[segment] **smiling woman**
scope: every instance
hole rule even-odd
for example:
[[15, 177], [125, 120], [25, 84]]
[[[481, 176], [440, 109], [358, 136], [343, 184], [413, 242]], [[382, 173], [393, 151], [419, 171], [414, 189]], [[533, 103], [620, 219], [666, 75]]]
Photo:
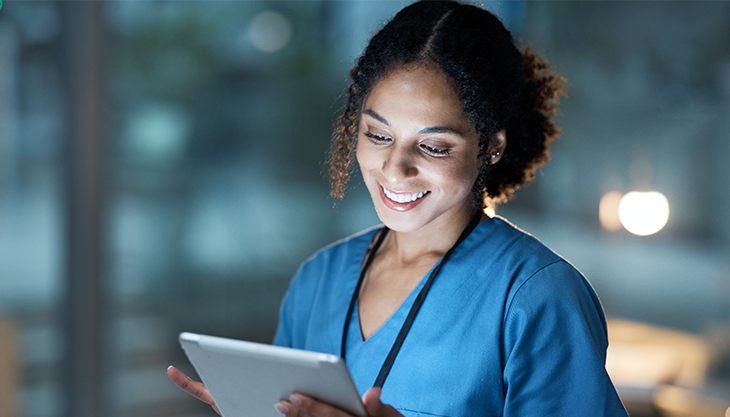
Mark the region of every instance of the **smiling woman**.
[[[530, 51], [519, 51], [501, 22], [486, 10], [452, 1], [420, 2], [404, 8], [372, 40], [350, 73], [352, 80], [345, 109], [333, 138], [329, 162], [333, 196], [342, 197], [355, 160], [382, 224], [326, 247], [303, 263], [292, 282], [281, 308], [275, 344], [343, 356], [369, 416], [497, 416], [526, 415], [617, 416], [627, 415], [605, 370], [607, 341], [605, 320], [599, 300], [587, 280], [565, 260], [500, 217], [483, 215], [488, 200], [505, 200], [547, 160], [549, 143], [560, 132], [551, 119], [557, 97], [563, 90], [561, 77], [549, 73], [549, 67]], [[347, 416], [343, 411], [299, 392], [275, 406], [285, 416]], [[167, 374], [185, 390], [214, 405], [204, 386], [186, 378], [172, 367]]]

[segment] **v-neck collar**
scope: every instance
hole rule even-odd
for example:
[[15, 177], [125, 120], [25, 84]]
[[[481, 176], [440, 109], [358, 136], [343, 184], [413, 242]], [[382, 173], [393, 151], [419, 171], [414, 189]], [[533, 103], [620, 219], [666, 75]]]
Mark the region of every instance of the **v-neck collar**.
[[385, 322], [369, 337], [367, 339], [363, 337], [362, 329], [359, 317], [359, 299], [356, 303], [353, 313], [354, 322], [351, 322], [351, 328], [356, 328], [359, 342], [366, 343], [380, 333], [391, 333], [386, 329], [392, 329], [396, 335], [406, 318], [411, 307], [435, 266], [443, 260], [440, 258], [419, 281], [418, 283], [404, 300]]

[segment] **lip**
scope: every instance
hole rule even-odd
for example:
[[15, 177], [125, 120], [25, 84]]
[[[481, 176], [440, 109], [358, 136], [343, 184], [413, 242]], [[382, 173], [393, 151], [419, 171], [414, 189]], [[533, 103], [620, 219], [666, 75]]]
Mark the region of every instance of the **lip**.
[[408, 211], [414, 208], [420, 204], [431, 193], [427, 190], [422, 197], [410, 202], [403, 203], [399, 203], [392, 200], [386, 196], [384, 191], [384, 187], [378, 184], [381, 198], [385, 206], [395, 211], [402, 212]]

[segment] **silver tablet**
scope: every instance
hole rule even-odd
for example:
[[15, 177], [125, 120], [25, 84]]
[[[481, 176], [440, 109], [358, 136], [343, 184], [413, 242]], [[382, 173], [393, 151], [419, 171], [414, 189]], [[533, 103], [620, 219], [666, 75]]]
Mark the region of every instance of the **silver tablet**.
[[273, 406], [282, 399], [286, 399], [294, 392], [299, 392], [336, 406], [357, 416], [365, 417], [366, 413], [358, 393], [343, 361], [338, 356], [282, 347], [184, 332], [180, 334], [179, 341], [188, 358], [212, 396], [224, 417], [281, 417]]

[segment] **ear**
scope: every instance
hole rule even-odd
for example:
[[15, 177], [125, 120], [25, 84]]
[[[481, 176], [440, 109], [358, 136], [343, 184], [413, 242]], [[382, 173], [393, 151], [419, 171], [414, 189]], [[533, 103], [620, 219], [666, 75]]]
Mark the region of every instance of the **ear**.
[[500, 160], [504, 153], [506, 146], [506, 133], [504, 128], [498, 132], [491, 138], [489, 150], [490, 158], [492, 164], [496, 164]]

